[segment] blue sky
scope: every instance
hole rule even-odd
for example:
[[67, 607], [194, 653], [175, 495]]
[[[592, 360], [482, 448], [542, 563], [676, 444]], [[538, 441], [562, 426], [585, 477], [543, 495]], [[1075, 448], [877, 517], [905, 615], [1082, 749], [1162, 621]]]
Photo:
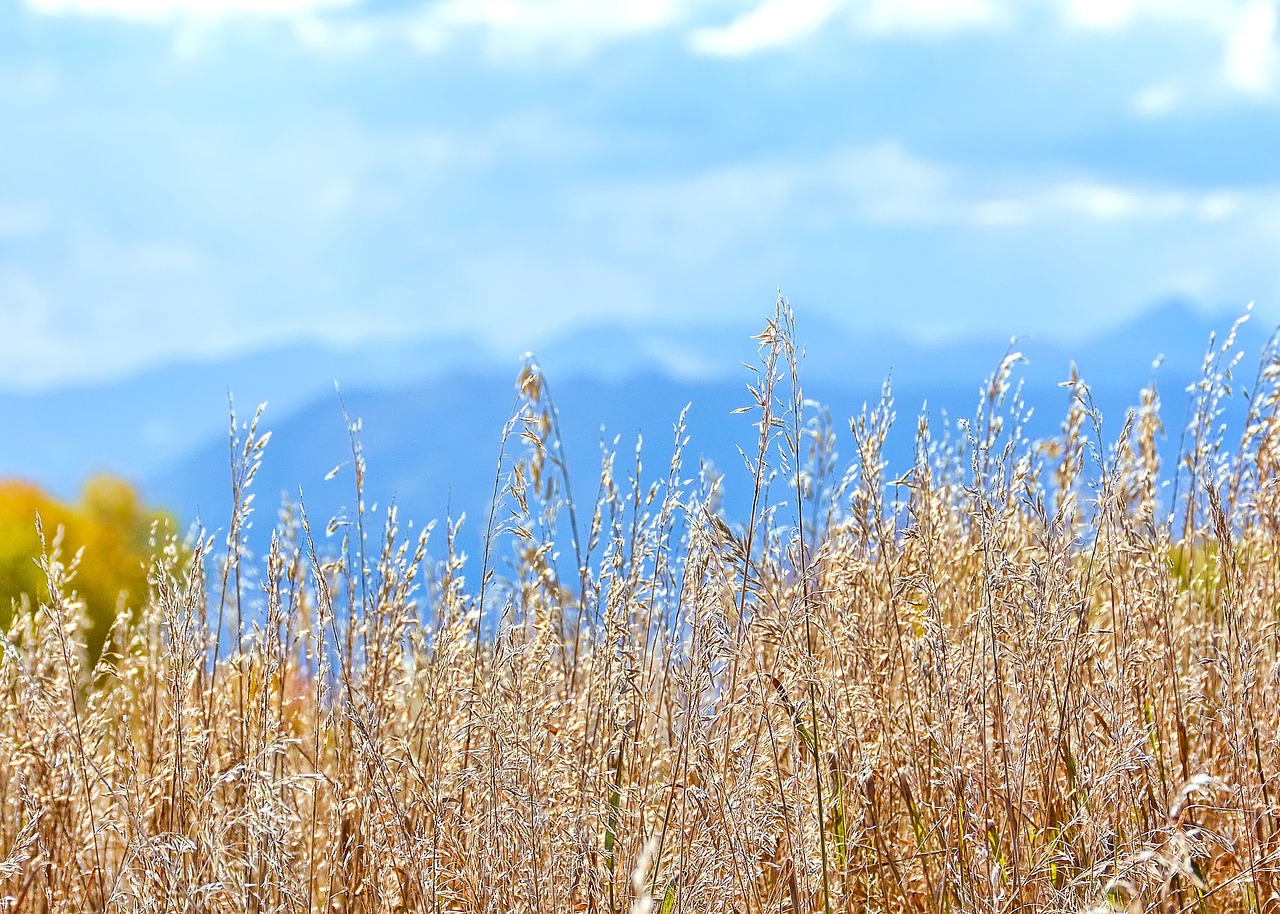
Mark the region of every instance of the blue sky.
[[894, 332], [931, 339], [980, 334], [1085, 337], [1174, 295], [1232, 315], [1255, 299], [1260, 320], [1280, 321], [1280, 52], [1276, 3], [1260, 0], [523, 0], [7, 0], [0, 12], [0, 386], [30, 387], [93, 379], [177, 359], [218, 356], [296, 341], [470, 335], [514, 354], [586, 320], [698, 323], [765, 315], [779, 285], [797, 308], [865, 333]]

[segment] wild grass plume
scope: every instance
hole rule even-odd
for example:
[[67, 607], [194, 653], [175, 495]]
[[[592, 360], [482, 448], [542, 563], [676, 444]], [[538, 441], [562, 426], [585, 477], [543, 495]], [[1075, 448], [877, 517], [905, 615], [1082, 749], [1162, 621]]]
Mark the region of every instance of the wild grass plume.
[[[67, 558], [53, 548], [41, 559], [49, 597], [35, 612], [15, 614], [0, 660], [0, 912], [837, 912], [1280, 911], [1280, 364], [1271, 350], [1239, 398], [1233, 334], [1210, 347], [1175, 466], [1160, 463], [1165, 418], [1154, 386], [1104, 428], [1083, 381], [1071, 376], [1072, 405], [1055, 440], [1026, 441], [1012, 351], [985, 385], [974, 416], [948, 429], [918, 418], [914, 464], [889, 470], [881, 453], [896, 416], [890, 389], [841, 428], [803, 396], [793, 315], [782, 300], [763, 333], [744, 408], [757, 433], [740, 469], [723, 477], [692, 459], [678, 420], [671, 445], [606, 452], [593, 492], [566, 468], [550, 386], [532, 362], [521, 374], [514, 417], [494, 449], [495, 496], [482, 555], [459, 556], [452, 523], [409, 534], [391, 510], [376, 523], [363, 511], [318, 530], [300, 505], [285, 504], [266, 556], [246, 553], [253, 472], [269, 450], [255, 419], [235, 439], [237, 513], [225, 539], [157, 540], [147, 600], [121, 618], [95, 671], [85, 647], [86, 617]], [[749, 516], [724, 517], [720, 499], [728, 486], [750, 486]], [[1239, 440], [1223, 441], [1228, 409], [1247, 414]]]

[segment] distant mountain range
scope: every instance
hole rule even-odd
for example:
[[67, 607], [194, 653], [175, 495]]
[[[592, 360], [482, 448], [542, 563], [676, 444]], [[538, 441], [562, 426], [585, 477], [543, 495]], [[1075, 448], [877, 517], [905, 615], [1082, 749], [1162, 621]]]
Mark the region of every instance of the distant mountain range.
[[[403, 517], [419, 521], [467, 512], [474, 535], [489, 502], [502, 427], [511, 412], [520, 363], [462, 340], [328, 349], [311, 346], [273, 350], [222, 362], [173, 365], [102, 385], [35, 393], [0, 393], [0, 414], [9, 433], [0, 439], [0, 475], [29, 478], [68, 498], [90, 472], [111, 471], [137, 481], [147, 498], [213, 530], [226, 525], [230, 509], [228, 392], [242, 420], [266, 400], [263, 427], [274, 432], [256, 488], [260, 513], [302, 488], [312, 518], [326, 518], [355, 504], [351, 472], [324, 478], [352, 455], [335, 383], [340, 383], [347, 413], [360, 420], [368, 469], [366, 503], [396, 501]], [[577, 496], [585, 502], [594, 497], [601, 444], [619, 438], [620, 464], [631, 459], [637, 433], [645, 437], [646, 466], [663, 475], [671, 454], [674, 420], [689, 403], [688, 476], [696, 472], [699, 455], [728, 471], [731, 513], [748, 483], [737, 448], [754, 446], [753, 417], [731, 412], [750, 403], [742, 361], [754, 363], [761, 320], [748, 325], [694, 328], [629, 326], [604, 322], [575, 331], [545, 347], [538, 357], [557, 403]], [[801, 376], [806, 395], [829, 406], [849, 452], [848, 418], [879, 397], [883, 380], [891, 374], [899, 422], [887, 448], [890, 461], [904, 466], [911, 458], [916, 413], [926, 404], [935, 421], [973, 414], [980, 386], [1011, 345], [1008, 339], [977, 339], [940, 346], [889, 337], [859, 338], [800, 315], [797, 330], [806, 352]], [[1015, 374], [1035, 412], [1028, 431], [1035, 437], [1054, 434], [1064, 417], [1070, 394], [1059, 387], [1074, 360], [1115, 435], [1142, 387], [1155, 379], [1165, 404], [1165, 422], [1175, 440], [1183, 417], [1184, 389], [1197, 375], [1210, 333], [1225, 334], [1231, 322], [1212, 319], [1176, 301], [1096, 338], [1069, 344], [1029, 339], [1015, 343], [1028, 360]], [[1241, 332], [1241, 347], [1254, 361], [1271, 331], [1253, 320]]]

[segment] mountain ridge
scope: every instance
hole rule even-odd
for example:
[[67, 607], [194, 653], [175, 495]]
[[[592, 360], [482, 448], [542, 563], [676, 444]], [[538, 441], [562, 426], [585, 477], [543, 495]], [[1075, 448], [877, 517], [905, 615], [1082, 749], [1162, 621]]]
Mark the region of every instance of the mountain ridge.
[[[258, 490], [264, 504], [302, 484], [314, 495], [318, 514], [343, 507], [334, 486], [322, 485], [324, 474], [350, 457], [334, 376], [351, 417], [361, 419], [370, 468], [370, 501], [396, 497], [408, 516], [441, 518], [451, 505], [474, 515], [491, 490], [498, 438], [514, 402], [519, 363], [468, 341], [409, 341], [342, 349], [304, 344], [196, 366], [169, 366], [106, 385], [25, 395], [0, 394], [0, 412], [15, 433], [0, 441], [0, 475], [23, 475], [68, 498], [95, 469], [113, 472], [138, 481], [146, 497], [174, 509], [186, 522], [199, 517], [211, 528], [224, 525], [229, 512], [228, 389], [243, 420], [265, 399], [264, 427], [274, 432]], [[1185, 301], [1169, 301], [1081, 345], [1038, 339], [973, 338], [941, 345], [888, 336], [856, 338], [826, 320], [797, 318], [798, 342], [806, 349], [800, 377], [807, 393], [829, 405], [839, 428], [866, 403], [878, 400], [885, 377], [891, 377], [900, 416], [913, 416], [926, 402], [934, 416], [971, 416], [983, 382], [1012, 346], [1028, 357], [1015, 373], [1037, 414], [1030, 431], [1038, 437], [1054, 433], [1071, 395], [1058, 387], [1076, 363], [1107, 417], [1118, 422], [1153, 377], [1163, 391], [1180, 394], [1199, 369], [1210, 332], [1229, 330]], [[759, 348], [745, 322], [688, 328], [601, 322], [551, 341], [537, 357], [570, 432], [575, 466], [593, 476], [601, 429], [625, 438], [643, 430], [650, 441], [665, 438], [681, 408], [691, 401], [692, 456], [705, 453], [726, 466], [739, 460], [735, 446], [752, 443], [749, 422], [728, 420], [733, 408], [749, 405], [743, 362], [753, 362]], [[1241, 328], [1241, 347], [1256, 354], [1267, 337], [1254, 320]], [[893, 454], [910, 457], [909, 442]]]

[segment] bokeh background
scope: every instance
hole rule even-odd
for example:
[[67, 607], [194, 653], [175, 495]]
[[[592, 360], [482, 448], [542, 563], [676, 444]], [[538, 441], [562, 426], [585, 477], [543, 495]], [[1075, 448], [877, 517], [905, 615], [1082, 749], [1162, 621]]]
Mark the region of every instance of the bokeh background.
[[[482, 508], [522, 352], [537, 353], [553, 385], [588, 493], [602, 441], [646, 439], [668, 449], [674, 415], [689, 401], [695, 450], [730, 465], [751, 427], [728, 413], [747, 402], [743, 362], [780, 288], [795, 308], [809, 382], [842, 427], [892, 372], [900, 414], [965, 415], [1013, 336], [1030, 363], [1021, 370], [1043, 434], [1057, 428], [1069, 395], [1057, 387], [1076, 360], [1117, 431], [1144, 383], [1159, 383], [1175, 445], [1183, 395], [1213, 327], [1223, 331], [1255, 301], [1245, 340], [1257, 351], [1280, 312], [1280, 34], [1268, 0], [357, 0], [9, 0], [0, 5], [0, 410], [0, 475], [21, 477], [66, 500], [102, 471], [131, 480], [147, 501], [218, 528], [228, 513], [228, 392], [243, 419], [263, 400], [274, 437], [262, 475], [263, 502], [303, 489], [322, 514], [352, 501], [350, 478], [323, 478], [351, 455], [334, 381], [365, 428], [373, 501], [396, 501], [421, 519]], [[909, 455], [914, 421], [905, 421], [894, 453]]]

